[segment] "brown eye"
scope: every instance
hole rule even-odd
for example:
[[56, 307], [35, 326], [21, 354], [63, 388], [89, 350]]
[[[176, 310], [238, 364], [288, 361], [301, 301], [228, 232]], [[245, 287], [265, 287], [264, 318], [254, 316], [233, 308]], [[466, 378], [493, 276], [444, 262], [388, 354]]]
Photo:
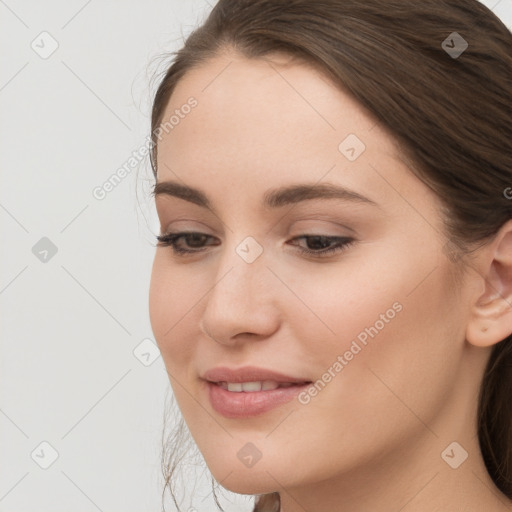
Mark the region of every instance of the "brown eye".
[[[213, 239], [213, 237], [206, 234], [195, 232], [182, 232], [180, 233], [167, 233], [156, 237], [158, 241], [158, 246], [165, 247], [170, 246], [175, 254], [183, 255], [200, 252], [204, 249], [204, 243], [209, 239]], [[184, 241], [186, 242], [184, 247], [179, 242]], [[210, 244], [211, 245], [218, 245], [218, 243]]]
[[319, 235], [302, 235], [293, 239], [294, 240], [306, 240], [306, 247], [298, 245], [299, 250], [301, 253], [318, 257], [325, 257], [342, 251], [346, 249], [356, 241], [352, 238], [346, 237], [339, 237]]

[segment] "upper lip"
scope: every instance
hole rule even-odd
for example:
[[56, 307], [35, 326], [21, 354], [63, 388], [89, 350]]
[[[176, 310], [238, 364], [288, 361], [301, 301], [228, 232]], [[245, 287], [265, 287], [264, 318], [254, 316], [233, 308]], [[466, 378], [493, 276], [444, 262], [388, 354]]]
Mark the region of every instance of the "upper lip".
[[233, 369], [226, 367], [218, 367], [210, 369], [203, 374], [202, 378], [211, 382], [223, 382], [236, 383], [262, 381], [274, 381], [280, 383], [306, 383], [311, 381], [304, 378], [290, 376], [268, 369], [251, 366], [246, 366], [237, 369]]

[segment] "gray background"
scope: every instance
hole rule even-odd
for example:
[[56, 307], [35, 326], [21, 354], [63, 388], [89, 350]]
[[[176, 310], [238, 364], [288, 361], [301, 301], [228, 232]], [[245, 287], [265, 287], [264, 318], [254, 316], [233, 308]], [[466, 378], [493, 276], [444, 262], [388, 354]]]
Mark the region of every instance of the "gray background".
[[[153, 338], [148, 316], [148, 288], [158, 222], [148, 193], [152, 182], [148, 158], [129, 161], [134, 152], [148, 144], [150, 103], [157, 84], [149, 79], [163, 66], [154, 57], [178, 48], [182, 40], [212, 7], [204, 0], [115, 1], [111, 0], [0, 1], [0, 108], [0, 155], [1, 163], [0, 216], [2, 239], [0, 283], [1, 330], [0, 345], [0, 512], [158, 511], [161, 507], [160, 445], [164, 407], [172, 398], [168, 378]], [[215, 511], [207, 473], [194, 490], [190, 476], [190, 504], [196, 511]], [[130, 171], [120, 183], [100, 200], [92, 193], [123, 165]], [[512, 28], [512, 0], [489, 0], [484, 2]], [[227, 510], [250, 510], [249, 501], [224, 493], [235, 504], [224, 504]], [[167, 499], [166, 510], [176, 510]]]

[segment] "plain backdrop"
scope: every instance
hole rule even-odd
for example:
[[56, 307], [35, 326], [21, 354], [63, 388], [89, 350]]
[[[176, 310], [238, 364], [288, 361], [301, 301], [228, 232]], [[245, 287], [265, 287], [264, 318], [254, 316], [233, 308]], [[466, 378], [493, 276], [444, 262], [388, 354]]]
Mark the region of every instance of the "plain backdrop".
[[[1, 172], [0, 209], [1, 242], [0, 285], [1, 328], [0, 345], [0, 512], [136, 512], [161, 510], [160, 446], [165, 405], [172, 396], [167, 375], [152, 334], [148, 311], [148, 292], [157, 221], [149, 193], [152, 182], [148, 158], [137, 159], [133, 155], [147, 144], [154, 71], [163, 69], [155, 58], [178, 48], [186, 35], [207, 15], [215, 0], [70, 0], [35, 1], [0, 0], [0, 168]], [[193, 476], [185, 480], [194, 512], [216, 510], [207, 471], [196, 487]], [[512, 27], [512, 0], [491, 0], [483, 2]], [[226, 511], [250, 511], [250, 501], [224, 492]], [[125, 177], [111, 189], [103, 184], [124, 165]], [[176, 510], [168, 498], [165, 510]]]

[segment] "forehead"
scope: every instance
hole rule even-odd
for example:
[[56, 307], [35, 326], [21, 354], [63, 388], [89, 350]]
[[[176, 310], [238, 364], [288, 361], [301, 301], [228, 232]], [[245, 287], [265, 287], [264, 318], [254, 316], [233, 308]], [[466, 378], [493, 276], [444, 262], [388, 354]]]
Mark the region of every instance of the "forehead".
[[175, 150], [175, 157], [179, 158], [178, 153], [194, 153], [197, 158], [206, 155], [231, 159], [242, 152], [253, 160], [264, 153], [274, 158], [296, 155], [321, 151], [330, 152], [337, 157], [339, 143], [351, 134], [357, 135], [367, 146], [377, 140], [381, 152], [394, 152], [393, 141], [384, 135], [375, 121], [358, 103], [313, 67], [278, 54], [267, 58], [249, 59], [233, 53], [218, 56], [189, 71], [178, 83], [163, 116], [164, 123], [193, 96], [198, 103], [159, 144], [159, 155], [165, 155], [166, 148]]

